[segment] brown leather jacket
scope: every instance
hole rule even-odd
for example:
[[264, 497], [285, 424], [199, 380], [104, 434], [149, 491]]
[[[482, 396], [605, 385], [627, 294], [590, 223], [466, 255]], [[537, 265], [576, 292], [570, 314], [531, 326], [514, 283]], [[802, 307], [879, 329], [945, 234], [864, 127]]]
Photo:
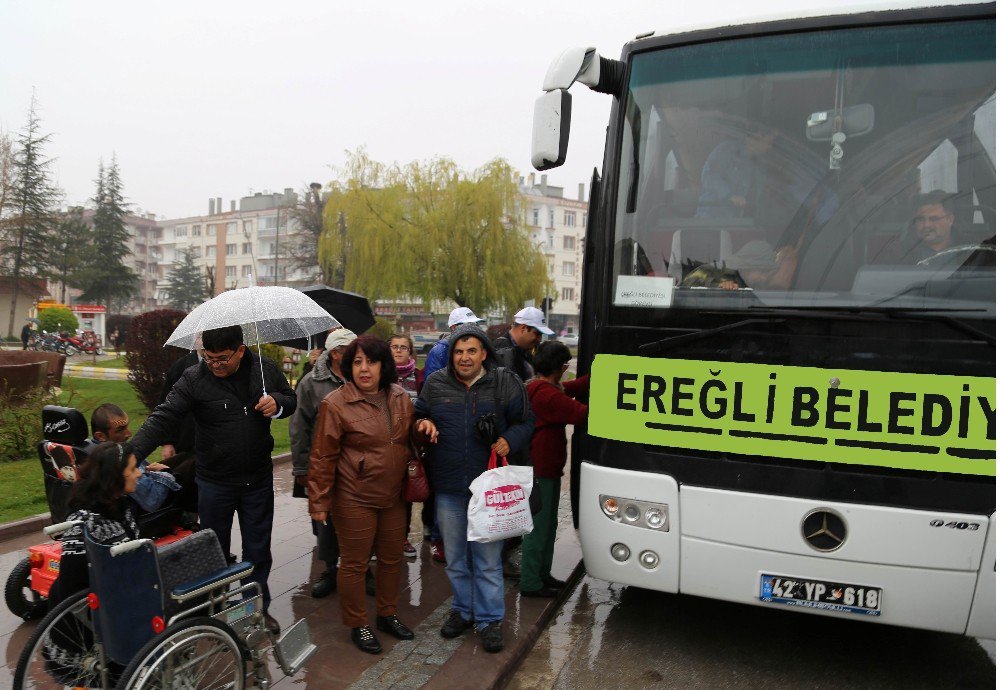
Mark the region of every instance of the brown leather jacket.
[[367, 400], [354, 383], [349, 382], [327, 395], [320, 404], [309, 462], [308, 477], [309, 513], [329, 512], [335, 503], [380, 508], [390, 507], [401, 500], [402, 488], [407, 463], [412, 454], [410, 434], [414, 418], [414, 408], [406, 391], [397, 384], [391, 384], [388, 390], [388, 404], [392, 428], [391, 435], [384, 413], [375, 405]]

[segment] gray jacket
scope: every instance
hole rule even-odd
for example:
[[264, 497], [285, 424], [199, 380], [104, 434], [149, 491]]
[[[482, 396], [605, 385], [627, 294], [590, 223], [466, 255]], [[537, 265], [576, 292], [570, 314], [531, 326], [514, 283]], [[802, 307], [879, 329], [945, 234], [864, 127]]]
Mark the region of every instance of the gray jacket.
[[345, 384], [342, 378], [330, 368], [330, 351], [326, 350], [318, 357], [314, 366], [299, 382], [296, 388], [297, 404], [296, 411], [290, 421], [289, 428], [293, 468], [293, 475], [306, 475], [308, 471], [310, 453], [319, 405], [328, 394]]

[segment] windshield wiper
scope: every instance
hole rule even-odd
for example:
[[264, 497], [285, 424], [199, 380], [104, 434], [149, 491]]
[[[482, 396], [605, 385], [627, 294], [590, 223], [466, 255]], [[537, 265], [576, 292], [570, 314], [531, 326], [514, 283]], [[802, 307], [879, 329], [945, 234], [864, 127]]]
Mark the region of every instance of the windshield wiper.
[[[844, 321], [883, 321], [891, 319], [904, 319], [942, 323], [984, 344], [995, 345], [995, 335], [973, 327], [945, 314], [927, 314], [921, 309], [876, 308], [868, 307], [796, 307], [792, 306], [774, 307], [750, 306], [757, 318], [746, 318], [724, 325], [671, 337], [638, 346], [638, 355], [650, 356], [662, 353], [674, 347], [706, 338], [721, 333], [754, 324], [770, 324], [779, 323], [788, 318], [808, 318]], [[746, 311], [713, 311], [713, 315], [745, 315]], [[938, 311], [977, 312], [982, 310], [951, 309]]]
[[813, 306], [806, 307], [786, 306], [767, 307], [751, 305], [748, 309], [756, 313], [768, 313], [777, 316], [794, 316], [804, 318], [819, 318], [856, 321], [867, 319], [904, 319], [942, 323], [950, 326], [955, 330], [988, 344], [995, 344], [995, 335], [964, 323], [949, 314], [954, 313], [979, 313], [987, 311], [981, 308], [939, 308], [931, 309], [924, 307], [908, 308], [858, 305], [854, 306], [821, 307]]
[[693, 332], [667, 338], [639, 346], [637, 351], [641, 355], [648, 356], [661, 353], [675, 346], [702, 339], [720, 333], [756, 323], [765, 324], [775, 323], [776, 319], [751, 318], [753, 319], [745, 319], [713, 328], [700, 330]]

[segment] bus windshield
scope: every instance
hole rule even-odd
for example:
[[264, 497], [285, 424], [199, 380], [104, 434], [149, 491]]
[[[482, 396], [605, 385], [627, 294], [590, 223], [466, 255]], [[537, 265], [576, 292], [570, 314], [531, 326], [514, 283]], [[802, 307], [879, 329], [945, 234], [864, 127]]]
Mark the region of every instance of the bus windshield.
[[972, 318], [995, 319], [995, 21], [951, 21], [760, 36], [658, 48], [631, 55], [626, 97], [620, 102], [621, 138], [614, 221], [612, 321], [635, 323], [678, 309], [829, 308], [945, 311]]

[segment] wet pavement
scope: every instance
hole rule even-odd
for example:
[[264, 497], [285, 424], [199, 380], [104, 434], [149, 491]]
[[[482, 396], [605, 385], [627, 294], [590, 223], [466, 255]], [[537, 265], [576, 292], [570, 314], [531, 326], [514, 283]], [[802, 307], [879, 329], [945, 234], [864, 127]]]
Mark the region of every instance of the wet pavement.
[[[319, 650], [294, 678], [284, 678], [269, 654], [269, 664], [274, 688], [302, 687], [313, 690], [341, 688], [476, 688], [501, 687], [515, 672], [519, 664], [559, 605], [555, 600], [521, 599], [516, 581], [506, 580], [505, 650], [498, 654], [485, 654], [473, 632], [450, 641], [441, 637], [438, 631], [450, 608], [450, 587], [442, 564], [431, 561], [428, 544], [422, 541], [419, 504], [414, 506], [410, 540], [417, 548], [417, 558], [406, 559], [398, 610], [399, 619], [417, 632], [415, 641], [398, 641], [384, 633], [378, 633], [384, 653], [374, 656], [358, 651], [349, 638], [349, 629], [341, 624], [337, 593], [320, 600], [309, 596], [311, 583], [325, 567], [314, 559], [315, 544], [303, 499], [291, 499], [291, 464], [277, 464], [274, 472], [276, 501], [272, 549], [274, 562], [269, 581], [273, 600], [269, 610], [284, 627], [303, 617]], [[4, 651], [0, 675], [0, 687], [10, 687], [18, 657], [36, 623], [17, 619], [4, 606], [0, 612], [0, 646]], [[569, 516], [569, 500], [564, 489], [552, 576], [570, 580], [580, 560], [580, 550]], [[39, 530], [0, 542], [0, 571], [5, 579], [19, 559], [25, 557], [27, 547], [45, 540]], [[368, 598], [370, 621], [374, 625], [374, 598]], [[234, 552], [240, 543], [237, 532], [233, 535]]]

